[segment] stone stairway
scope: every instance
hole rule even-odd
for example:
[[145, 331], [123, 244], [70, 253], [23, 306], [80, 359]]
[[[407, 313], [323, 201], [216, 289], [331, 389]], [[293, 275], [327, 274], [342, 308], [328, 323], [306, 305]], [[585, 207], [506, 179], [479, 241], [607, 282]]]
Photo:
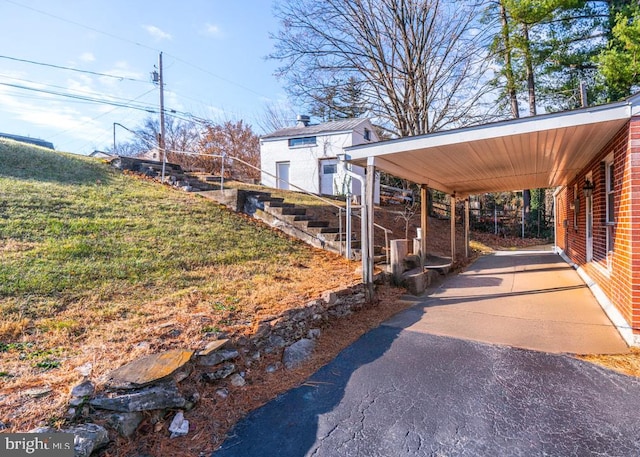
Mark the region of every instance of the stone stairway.
[[[196, 192], [207, 191], [217, 189], [207, 178], [203, 179], [198, 175], [186, 172], [182, 169], [180, 165], [171, 163], [165, 163], [165, 182], [173, 186], [189, 192]], [[128, 170], [143, 174], [160, 181], [162, 176], [162, 170], [163, 166], [162, 162], [132, 157], [126, 157], [122, 156], [115, 159], [112, 163], [114, 167], [124, 170]], [[211, 177], [213, 181], [216, 177]]]
[[317, 219], [307, 213], [307, 209], [291, 203], [286, 203], [283, 198], [275, 197], [263, 192], [247, 192], [245, 203], [243, 211], [290, 235], [300, 239], [310, 245], [341, 254], [344, 252], [344, 233], [340, 233], [339, 227], [333, 226], [329, 221]]

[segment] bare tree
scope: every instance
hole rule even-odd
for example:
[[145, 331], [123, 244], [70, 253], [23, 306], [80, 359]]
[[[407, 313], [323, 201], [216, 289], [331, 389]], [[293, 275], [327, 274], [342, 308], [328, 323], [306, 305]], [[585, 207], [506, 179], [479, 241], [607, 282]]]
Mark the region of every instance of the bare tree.
[[273, 102], [265, 105], [262, 115], [258, 117], [257, 124], [260, 129], [266, 134], [294, 125], [296, 120], [297, 114], [290, 105], [280, 102]]
[[444, 0], [281, 0], [276, 6], [276, 13], [281, 23], [281, 30], [275, 36], [276, 50], [270, 57], [283, 62], [278, 74], [286, 77], [291, 95], [309, 104], [320, 101], [335, 81], [357, 80], [367, 110], [385, 124], [397, 136], [422, 134], [482, 121], [484, 112], [478, 106], [489, 87], [487, 81], [486, 37], [477, 20], [481, 10], [481, 2]]
[[[165, 146], [167, 150], [167, 159], [169, 162], [185, 164], [181, 163], [181, 152], [190, 151], [195, 151], [199, 142], [200, 132], [200, 128], [195, 122], [177, 119], [171, 116], [167, 116], [165, 123]], [[158, 147], [158, 141], [160, 132], [159, 120], [149, 117], [144, 120], [143, 125], [134, 131], [135, 138], [129, 148], [136, 151], [139, 155]]]
[[236, 122], [229, 121], [219, 124], [210, 124], [206, 126], [200, 142], [199, 149], [201, 153], [240, 159], [242, 161], [234, 161], [232, 168], [226, 158], [201, 156], [198, 162], [200, 167], [211, 173], [222, 173], [222, 161], [225, 160], [225, 175], [232, 178], [241, 180], [248, 179], [257, 179], [260, 175], [259, 169], [260, 163], [260, 148], [258, 136], [253, 132], [251, 127], [241, 120]]

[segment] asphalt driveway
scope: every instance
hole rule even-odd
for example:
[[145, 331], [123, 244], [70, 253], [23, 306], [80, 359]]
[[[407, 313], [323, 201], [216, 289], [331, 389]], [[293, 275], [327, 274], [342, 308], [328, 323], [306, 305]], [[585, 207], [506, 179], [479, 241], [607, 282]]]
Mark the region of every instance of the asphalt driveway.
[[[486, 343], [466, 338], [432, 334], [432, 325], [424, 319], [434, 308], [433, 303], [420, 304], [366, 334], [301, 386], [286, 393], [251, 414], [238, 424], [214, 457], [243, 456], [295, 457], [304, 456], [630, 456], [640, 456], [640, 380], [605, 370], [567, 355]], [[446, 282], [440, 292], [454, 294], [456, 298], [438, 302], [437, 307], [478, 301], [478, 290], [466, 292], [454, 283]], [[537, 292], [525, 293], [511, 283], [508, 275], [484, 283], [509, 289], [493, 295], [500, 300], [506, 297], [529, 300]], [[500, 272], [478, 267], [476, 277], [495, 278], [505, 269], [516, 275], [530, 267], [514, 267], [513, 262], [499, 259]], [[538, 261], [537, 274], [546, 271], [557, 276], [563, 265], [548, 265], [549, 257]], [[584, 288], [578, 284], [568, 289], [555, 285], [542, 293], [576, 291], [581, 294]], [[470, 313], [469, 326], [483, 317]], [[516, 322], [511, 313], [503, 323]], [[525, 323], [536, 319], [520, 319]]]
[[496, 346], [382, 326], [365, 335], [301, 386], [288, 392], [251, 414], [234, 429], [215, 457], [247, 456], [284, 457], [317, 456], [562, 456], [640, 456], [640, 383], [637, 379], [614, 373], [567, 356]]

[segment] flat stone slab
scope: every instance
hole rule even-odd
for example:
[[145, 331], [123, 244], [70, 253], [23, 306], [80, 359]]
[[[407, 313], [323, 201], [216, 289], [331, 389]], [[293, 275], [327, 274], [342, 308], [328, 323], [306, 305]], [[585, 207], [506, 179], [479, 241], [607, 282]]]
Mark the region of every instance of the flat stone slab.
[[220, 350], [198, 358], [198, 364], [204, 366], [214, 366], [227, 361], [235, 359], [239, 357], [238, 351], [234, 350]]
[[181, 396], [176, 386], [172, 384], [170, 385], [163, 385], [145, 388], [131, 393], [110, 397], [98, 397], [91, 400], [89, 404], [95, 408], [119, 412], [128, 412], [145, 411], [172, 408], [181, 408], [185, 406], [186, 402], [185, 398]]
[[106, 384], [108, 387], [116, 389], [134, 389], [146, 386], [164, 379], [168, 377], [188, 363], [193, 355], [194, 352], [190, 350], [171, 350], [162, 353], [158, 353], [143, 357], [127, 364], [115, 370], [109, 374]]
[[218, 339], [220, 340], [213, 341], [207, 344], [207, 345], [203, 350], [199, 351], [197, 355], [200, 356], [206, 356], [219, 349], [223, 347], [229, 340], [230, 339]]

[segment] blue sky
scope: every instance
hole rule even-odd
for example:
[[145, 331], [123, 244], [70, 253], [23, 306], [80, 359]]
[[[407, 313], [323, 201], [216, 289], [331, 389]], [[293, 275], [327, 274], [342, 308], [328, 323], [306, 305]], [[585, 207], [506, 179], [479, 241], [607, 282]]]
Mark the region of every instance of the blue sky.
[[[70, 94], [158, 110], [159, 88], [151, 83], [150, 75], [158, 61], [158, 52], [163, 51], [166, 109], [219, 121], [241, 119], [251, 124], [258, 133], [262, 133], [256, 123], [264, 111], [265, 104], [286, 101], [283, 84], [273, 76], [278, 63], [264, 59], [274, 48], [268, 33], [275, 33], [278, 27], [270, 0], [154, 0], [0, 0], [0, 132], [40, 138], [53, 142], [57, 150], [86, 154], [96, 149], [104, 149], [113, 143], [113, 122], [135, 129], [146, 116], [158, 116], [144, 111], [47, 94], [42, 91]], [[20, 61], [15, 59], [66, 67], [121, 77], [125, 79], [66, 70]], [[117, 126], [116, 137], [118, 142], [128, 139], [127, 131]]]

